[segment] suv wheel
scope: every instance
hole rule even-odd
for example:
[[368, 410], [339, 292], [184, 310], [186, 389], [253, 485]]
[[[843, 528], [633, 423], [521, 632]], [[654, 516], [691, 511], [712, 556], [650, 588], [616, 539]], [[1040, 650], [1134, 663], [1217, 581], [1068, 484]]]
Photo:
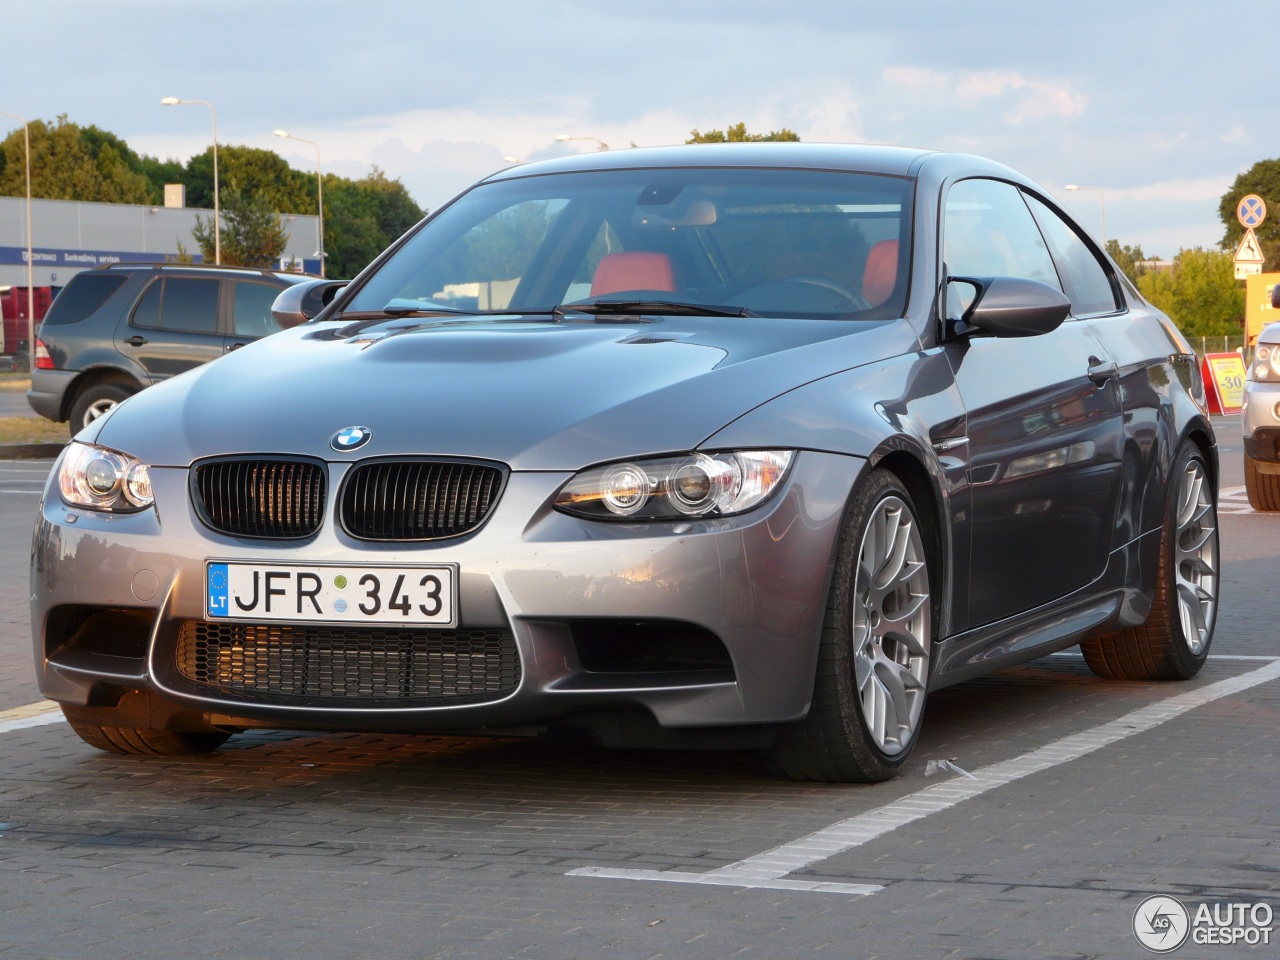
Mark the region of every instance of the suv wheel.
[[79, 431], [110, 411], [118, 404], [136, 392], [118, 383], [101, 383], [87, 387], [78, 394], [70, 410], [69, 423], [71, 435], [75, 436]]

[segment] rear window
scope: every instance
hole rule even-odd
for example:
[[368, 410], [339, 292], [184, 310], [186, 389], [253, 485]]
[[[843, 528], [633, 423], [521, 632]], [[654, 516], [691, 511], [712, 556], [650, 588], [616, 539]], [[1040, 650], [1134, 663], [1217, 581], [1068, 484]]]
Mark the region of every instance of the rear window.
[[101, 307], [111, 295], [125, 283], [127, 276], [120, 274], [82, 273], [73, 278], [54, 300], [44, 320], [43, 324], [67, 324], [83, 320]]

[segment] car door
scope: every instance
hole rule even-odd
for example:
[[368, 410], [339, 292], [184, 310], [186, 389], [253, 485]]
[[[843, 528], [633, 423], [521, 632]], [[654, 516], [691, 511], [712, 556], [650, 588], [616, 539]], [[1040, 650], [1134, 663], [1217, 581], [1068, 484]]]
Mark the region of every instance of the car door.
[[[1056, 331], [1035, 337], [994, 337], [977, 332], [951, 340], [945, 347], [967, 415], [969, 508], [963, 520], [970, 548], [967, 590], [953, 615], [959, 630], [988, 624], [1067, 596], [1102, 575], [1111, 549], [1119, 481], [1121, 418], [1112, 362], [1088, 325], [1070, 317]], [[1019, 188], [999, 180], [969, 179], [950, 186], [943, 215], [943, 255], [949, 277], [1013, 276], [1040, 281], [1063, 290], [1053, 259]]]
[[219, 278], [204, 277], [161, 276], [154, 279], [139, 299], [128, 319], [117, 331], [116, 344], [121, 353], [134, 360], [145, 369], [152, 383], [165, 379], [221, 356], [224, 350], [224, 337], [219, 328], [219, 300], [222, 282]]

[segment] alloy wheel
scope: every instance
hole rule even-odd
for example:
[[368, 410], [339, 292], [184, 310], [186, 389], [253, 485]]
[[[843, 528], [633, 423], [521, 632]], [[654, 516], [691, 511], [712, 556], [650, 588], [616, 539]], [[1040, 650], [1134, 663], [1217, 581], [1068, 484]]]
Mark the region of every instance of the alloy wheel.
[[1215, 511], [1211, 488], [1203, 464], [1193, 458], [1188, 462], [1180, 480], [1175, 525], [1175, 586], [1183, 635], [1192, 654], [1198, 656], [1204, 652], [1210, 640], [1216, 611], [1218, 579], [1218, 542]]
[[913, 517], [904, 500], [892, 495], [881, 500], [873, 510], [861, 542], [854, 587], [852, 638], [856, 692], [863, 720], [877, 748], [888, 757], [901, 753], [910, 743], [923, 714], [930, 658], [931, 610], [928, 573], [923, 543]]

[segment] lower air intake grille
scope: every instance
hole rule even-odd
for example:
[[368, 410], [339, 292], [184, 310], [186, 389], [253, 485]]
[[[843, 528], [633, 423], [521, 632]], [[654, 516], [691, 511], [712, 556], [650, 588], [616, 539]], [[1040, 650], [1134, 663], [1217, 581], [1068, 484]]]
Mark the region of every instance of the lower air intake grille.
[[504, 698], [518, 687], [522, 669], [512, 633], [494, 630], [372, 628], [335, 625], [241, 624], [186, 621], [179, 630], [174, 666], [190, 692], [243, 702], [318, 707], [426, 707], [484, 702]]
[[399, 541], [439, 539], [464, 535], [482, 524], [499, 497], [504, 476], [500, 468], [487, 464], [451, 461], [379, 461], [362, 462], [353, 468], [342, 487], [339, 506], [343, 526], [354, 537], [367, 540]]
[[314, 535], [323, 523], [326, 495], [326, 473], [323, 465], [313, 461], [258, 458], [210, 461], [195, 466], [193, 495], [202, 520], [214, 530], [234, 536], [273, 539], [297, 539]]

